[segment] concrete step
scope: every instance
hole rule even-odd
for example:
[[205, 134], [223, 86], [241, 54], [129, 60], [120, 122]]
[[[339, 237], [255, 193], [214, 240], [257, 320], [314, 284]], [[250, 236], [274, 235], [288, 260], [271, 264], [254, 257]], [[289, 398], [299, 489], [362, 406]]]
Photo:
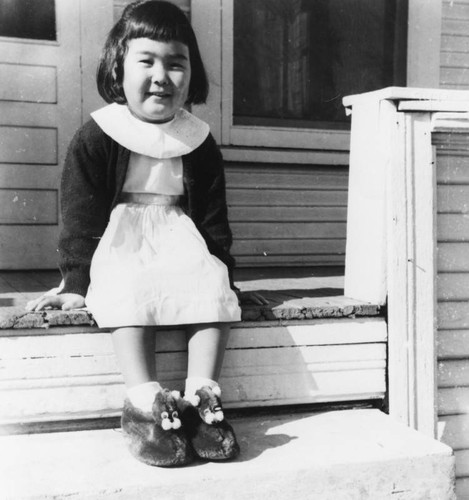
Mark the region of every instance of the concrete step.
[[119, 430], [109, 430], [8, 436], [0, 437], [0, 499], [5, 500], [77, 499], [148, 500], [252, 500], [268, 498], [272, 500], [306, 499], [329, 500], [385, 500], [454, 500], [454, 459], [450, 448], [402, 425], [377, 410], [366, 409], [310, 413], [274, 414], [238, 417], [231, 420], [239, 438], [242, 451], [237, 461], [225, 463], [197, 463], [181, 469], [164, 469], [145, 466], [131, 457], [126, 448]]

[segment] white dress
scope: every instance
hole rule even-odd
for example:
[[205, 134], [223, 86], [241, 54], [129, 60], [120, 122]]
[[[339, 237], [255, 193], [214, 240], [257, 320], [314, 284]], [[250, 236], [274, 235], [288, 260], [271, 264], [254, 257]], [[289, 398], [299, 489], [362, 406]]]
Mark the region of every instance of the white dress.
[[195, 117], [184, 111], [171, 122], [162, 126], [142, 122], [132, 117], [125, 106], [112, 104], [91, 115], [105, 132], [131, 151], [128, 171], [123, 190], [124, 203], [119, 203], [112, 212], [109, 223], [92, 259], [90, 274], [91, 280], [85, 303], [100, 327], [113, 327], [159, 325], [179, 325], [201, 323], [240, 321], [241, 314], [236, 294], [230, 287], [227, 268], [220, 260], [209, 252], [205, 242], [192, 221], [177, 204], [178, 197], [183, 194], [182, 167], [181, 155], [186, 154], [200, 145], [207, 138], [208, 128], [203, 122], [197, 123]]

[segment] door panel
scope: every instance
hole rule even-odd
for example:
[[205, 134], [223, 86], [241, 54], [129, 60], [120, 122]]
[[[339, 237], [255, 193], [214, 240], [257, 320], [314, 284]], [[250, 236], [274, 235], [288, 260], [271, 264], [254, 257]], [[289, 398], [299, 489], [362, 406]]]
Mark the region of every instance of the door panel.
[[[40, 2], [29, 20], [25, 18], [25, 0], [0, 0], [0, 11], [2, 15], [17, 17], [23, 36], [33, 35], [29, 38], [12, 37], [16, 32], [0, 22], [1, 34], [10, 36], [0, 36], [0, 269], [48, 269], [57, 267], [57, 243], [60, 226], [59, 201], [60, 174], [68, 145], [77, 128], [89, 118], [89, 113], [104, 104], [97, 94], [94, 78], [98, 57], [106, 35], [112, 25], [112, 0], [55, 0], [55, 16], [56, 36], [52, 33], [48, 40], [33, 39], [41, 30], [37, 23], [46, 23], [41, 33], [50, 32], [54, 15], [50, 10], [45, 18], [45, 5]], [[27, 33], [26, 24], [31, 33]]]
[[57, 41], [51, 41], [0, 37], [0, 78], [2, 82], [0, 97], [0, 269], [54, 268], [57, 264], [57, 242], [59, 227], [58, 196], [60, 170], [70, 138], [81, 123], [80, 43], [80, 2], [67, 0], [55, 0]]

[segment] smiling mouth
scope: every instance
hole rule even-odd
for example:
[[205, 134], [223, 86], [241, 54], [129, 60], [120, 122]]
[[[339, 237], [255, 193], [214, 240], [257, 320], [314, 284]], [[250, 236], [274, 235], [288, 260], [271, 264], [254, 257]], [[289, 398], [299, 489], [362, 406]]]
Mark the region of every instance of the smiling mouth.
[[148, 92], [148, 95], [151, 96], [158, 98], [167, 98], [171, 96], [171, 94], [166, 92]]

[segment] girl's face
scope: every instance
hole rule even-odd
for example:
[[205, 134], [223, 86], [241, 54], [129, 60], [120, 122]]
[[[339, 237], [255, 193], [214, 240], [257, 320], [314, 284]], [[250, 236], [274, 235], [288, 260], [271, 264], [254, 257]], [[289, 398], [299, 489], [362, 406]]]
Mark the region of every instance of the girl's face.
[[135, 116], [143, 121], [157, 123], [165, 122], [171, 120], [175, 113], [186, 103], [191, 75], [191, 70], [188, 47], [184, 44], [176, 41], [164, 42], [156, 41], [146, 38], [129, 40], [123, 66], [123, 88], [129, 109]]

